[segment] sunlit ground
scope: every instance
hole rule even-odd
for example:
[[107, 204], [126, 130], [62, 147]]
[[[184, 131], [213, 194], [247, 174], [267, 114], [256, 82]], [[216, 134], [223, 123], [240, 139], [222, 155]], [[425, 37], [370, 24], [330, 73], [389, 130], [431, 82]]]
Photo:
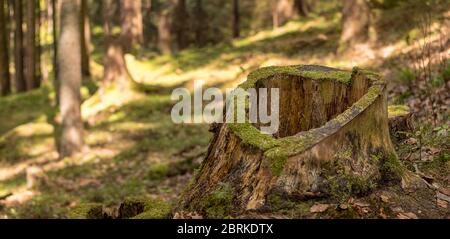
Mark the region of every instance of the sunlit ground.
[[[59, 161], [54, 142], [55, 120], [53, 88], [48, 86], [23, 95], [15, 95], [0, 99], [0, 218], [66, 218], [70, 209], [81, 203], [95, 202], [114, 207], [127, 197], [138, 196], [159, 199], [170, 204], [175, 202], [204, 156], [211, 136], [206, 125], [176, 125], [171, 122], [170, 113], [173, 103], [170, 99], [171, 89], [182, 86], [192, 90], [194, 80], [205, 80], [207, 87], [232, 88], [245, 80], [249, 72], [263, 66], [299, 64], [319, 64], [351, 69], [355, 65], [378, 70], [387, 76], [392, 88], [399, 86], [400, 65], [409, 63], [401, 57], [409, 51], [417, 51], [419, 46], [407, 45], [404, 37], [417, 31], [414, 27], [401, 25], [395, 34], [391, 30], [378, 34], [378, 38], [390, 37], [389, 41], [381, 41], [352, 49], [346, 53], [337, 55], [340, 30], [339, 14], [331, 12], [321, 16], [315, 16], [299, 21], [294, 21], [275, 31], [269, 30], [226, 44], [200, 49], [189, 49], [172, 56], [152, 56], [147, 58], [145, 50], [138, 58], [127, 54], [126, 59], [132, 79], [146, 86], [147, 92], [121, 92], [113, 90], [95, 93], [89, 89], [95, 89], [102, 73], [101, 62], [92, 62], [93, 78], [87, 80], [82, 92], [85, 99], [82, 109], [85, 122], [85, 140], [88, 147], [83, 155]], [[448, 26], [435, 24], [429, 40], [437, 42], [439, 30], [449, 31]], [[434, 54], [450, 54], [450, 49], [447, 45]], [[445, 178], [448, 163], [435, 174], [444, 173], [444, 180], [450, 181], [449, 177]]]

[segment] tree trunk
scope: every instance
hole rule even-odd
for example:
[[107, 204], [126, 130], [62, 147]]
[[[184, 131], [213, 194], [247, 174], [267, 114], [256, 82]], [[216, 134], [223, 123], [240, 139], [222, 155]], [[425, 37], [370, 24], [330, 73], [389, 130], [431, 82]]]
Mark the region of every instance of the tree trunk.
[[25, 67], [26, 87], [28, 91], [36, 88], [36, 63], [35, 59], [36, 55], [36, 29], [35, 25], [36, 17], [36, 0], [30, 0], [26, 2], [26, 24], [25, 43], [26, 41], [25, 50]]
[[91, 43], [91, 36], [90, 23], [88, 5], [88, 0], [81, 0], [80, 29], [81, 27], [80, 33], [81, 31], [81, 53], [82, 59], [81, 57], [82, 67], [82, 72], [84, 76], [90, 76], [90, 65]]
[[307, 16], [313, 11], [315, 3], [314, 0], [295, 0], [294, 5], [298, 15], [305, 17]]
[[240, 17], [239, 4], [239, 0], [233, 0], [233, 4], [232, 8], [233, 12], [232, 16], [233, 16], [232, 22], [233, 38], [239, 38], [240, 36]]
[[135, 45], [143, 43], [143, 29], [142, 6], [142, 0], [121, 0], [121, 16], [122, 18], [121, 23], [122, 25], [121, 30], [122, 36], [121, 36], [124, 40], [126, 44], [125, 48], [129, 49]]
[[186, 1], [184, 0], [176, 0], [176, 3], [174, 11], [173, 30], [176, 39], [177, 47], [178, 50], [182, 50], [188, 47], [189, 43], [188, 30], [189, 32], [189, 15], [186, 8]]
[[6, 7], [5, 9], [6, 4], [5, 0], [0, 0], [0, 96], [4, 96], [10, 94], [10, 79], [9, 64], [9, 60], [8, 33], [9, 33], [7, 25], [8, 20], [6, 12]]
[[292, 0], [272, 0], [272, 12], [273, 24], [273, 28], [276, 29], [284, 24], [291, 19], [294, 14], [294, 4]]
[[61, 0], [61, 12], [60, 35], [58, 43], [58, 53], [57, 55], [59, 66], [58, 76], [60, 101], [60, 111], [62, 119], [60, 142], [59, 147], [60, 157], [70, 156], [81, 151], [83, 146], [83, 125], [80, 108], [81, 102], [80, 92], [82, 75], [81, 74], [81, 51], [79, 18], [80, 14], [80, 5], [78, 1], [68, 0]]
[[171, 25], [170, 12], [165, 10], [164, 10], [159, 14], [158, 33], [158, 46], [160, 50], [163, 54], [171, 54], [172, 52], [172, 36]]
[[[119, 36], [114, 35], [112, 31], [114, 15], [114, 8], [112, 0], [108, 0], [104, 2], [104, 18], [105, 46], [104, 68], [103, 83], [106, 85], [110, 85], [114, 84], [122, 89], [125, 89], [129, 87], [129, 76], [124, 55], [125, 42], [128, 42], [129, 38], [128, 37], [122, 38], [124, 35], [123, 33]], [[121, 19], [125, 21], [126, 17]]]
[[355, 44], [362, 43], [366, 42], [369, 38], [370, 16], [371, 15], [369, 6], [367, 0], [343, 0], [342, 23], [341, 44], [348, 46]]
[[59, 30], [58, 17], [59, 13], [58, 9], [58, 0], [51, 0], [52, 24], [52, 33], [53, 43], [52, 41], [53, 49], [53, 74], [54, 76], [53, 81], [53, 85], [56, 90], [55, 89], [56, 99], [56, 104], [59, 105], [59, 101], [60, 97], [59, 92], [58, 71], [59, 71], [58, 62], [57, 51], [58, 53], [58, 28]]
[[37, 88], [40, 87], [42, 80], [42, 74], [41, 55], [42, 51], [41, 44], [41, 30], [40, 32], [42, 18], [41, 11], [41, 1], [39, 0], [36, 3], [36, 10], [35, 8], [36, 16], [35, 26], [36, 32], [36, 37], [35, 44], [36, 48], [35, 55], [35, 67], [36, 71], [35, 78], [35, 82], [34, 84]]
[[15, 85], [17, 92], [25, 92], [27, 88], [26, 87], [24, 72], [24, 59], [23, 36], [23, 32], [22, 27], [23, 19], [22, 0], [14, 0], [14, 7], [15, 29], [15, 81]]
[[280, 92], [280, 125], [278, 133], [272, 136], [261, 133], [258, 129], [258, 124], [223, 124], [212, 127], [215, 134], [206, 157], [195, 179], [183, 196], [176, 213], [198, 212], [208, 218], [245, 217], [247, 212], [276, 214], [281, 206], [273, 204], [286, 202], [299, 203], [306, 199], [315, 198], [363, 195], [371, 190], [375, 184], [387, 179], [398, 180], [401, 174], [397, 167], [397, 158], [390, 139], [388, 123], [386, 84], [377, 74], [357, 69], [351, 72], [318, 66], [266, 67], [249, 75], [249, 81], [240, 86], [245, 90], [252, 88], [278, 88]]
[[195, 37], [195, 41], [196, 45], [202, 47], [206, 45], [208, 38], [207, 34], [209, 26], [208, 20], [208, 16], [204, 9], [202, 0], [196, 0], [194, 9], [193, 13], [195, 17], [191, 20], [193, 20], [193, 24]]

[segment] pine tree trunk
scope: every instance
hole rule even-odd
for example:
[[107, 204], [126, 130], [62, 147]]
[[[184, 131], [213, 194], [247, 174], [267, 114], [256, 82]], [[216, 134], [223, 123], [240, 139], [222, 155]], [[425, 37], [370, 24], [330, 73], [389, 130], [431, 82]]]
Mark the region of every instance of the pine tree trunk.
[[193, 24], [195, 37], [195, 41], [196, 45], [202, 47], [206, 45], [208, 38], [207, 34], [209, 26], [208, 19], [207, 21], [208, 16], [204, 9], [202, 0], [196, 0], [194, 9], [193, 14], [195, 17], [191, 20], [193, 20]]
[[15, 35], [15, 74], [15, 85], [17, 92], [23, 92], [27, 91], [24, 73], [24, 59], [23, 36], [23, 32], [22, 28], [23, 18], [23, 11], [22, 6], [23, 8], [22, 0], [14, 0]]
[[272, 0], [272, 12], [273, 24], [273, 28], [276, 29], [284, 24], [291, 19], [294, 14], [294, 4], [293, 0]]
[[170, 12], [166, 11], [163, 10], [159, 15], [158, 32], [158, 46], [160, 51], [164, 54], [171, 54], [172, 52], [172, 34], [171, 25]]
[[233, 34], [233, 38], [239, 38], [240, 36], [240, 17], [239, 4], [239, 0], [233, 0], [233, 6], [232, 8], [233, 12], [232, 17], [233, 15], [232, 26]]
[[4, 96], [10, 94], [10, 83], [9, 60], [9, 54], [8, 33], [9, 33], [7, 25], [8, 20], [6, 12], [6, 7], [5, 9], [6, 4], [5, 0], [0, 0], [0, 96]]
[[28, 91], [37, 88], [36, 81], [36, 60], [35, 62], [36, 54], [36, 29], [35, 25], [36, 15], [36, 0], [27, 0], [26, 3], [26, 26], [25, 43], [26, 41], [25, 50], [25, 69], [26, 87]]
[[90, 68], [91, 38], [90, 22], [89, 15], [88, 4], [88, 0], [81, 0], [81, 12], [80, 16], [81, 38], [81, 53], [82, 59], [81, 57], [82, 67], [82, 72], [84, 76], [90, 76]]
[[60, 35], [58, 43], [58, 52], [57, 56], [59, 69], [58, 74], [60, 105], [60, 111], [62, 119], [60, 142], [59, 145], [60, 157], [70, 156], [81, 151], [83, 146], [83, 125], [80, 108], [81, 102], [80, 92], [82, 75], [81, 74], [81, 51], [79, 17], [80, 9], [80, 5], [78, 1], [68, 0], [61, 0], [61, 10]]
[[367, 0], [343, 0], [342, 21], [342, 25], [341, 44], [348, 46], [359, 43], [363, 43], [368, 40], [369, 36], [370, 19], [370, 15], [371, 15], [369, 6]]
[[388, 123], [386, 84], [377, 74], [357, 69], [351, 72], [318, 66], [266, 67], [250, 74], [248, 82], [243, 84], [241, 88], [280, 88], [280, 130], [273, 136], [260, 133], [257, 124], [223, 124], [212, 127], [215, 134], [206, 157], [195, 179], [183, 195], [176, 213], [198, 212], [208, 218], [243, 217], [248, 213], [276, 213], [280, 205], [272, 205], [278, 202], [299, 203], [303, 200], [312, 198], [333, 197], [343, 194], [350, 195], [362, 195], [372, 190], [374, 185], [385, 180], [399, 180], [401, 172], [395, 167], [397, 158], [390, 139]]
[[36, 48], [35, 55], [35, 67], [36, 71], [35, 78], [35, 83], [34, 83], [37, 88], [40, 87], [42, 80], [42, 74], [41, 55], [42, 51], [41, 44], [41, 31], [40, 31], [42, 19], [41, 10], [41, 1], [39, 0], [36, 3], [36, 10], [35, 8], [36, 16], [35, 27], [36, 31], [36, 35], [35, 48]]
[[[123, 33], [119, 36], [114, 35], [114, 34], [111, 30], [113, 26], [114, 13], [114, 9], [113, 2], [110, 0], [104, 2], [104, 21], [105, 43], [104, 72], [103, 79], [104, 85], [113, 85], [117, 86], [122, 89], [127, 89], [130, 85], [129, 74], [124, 56], [125, 52], [125, 46], [129, 40], [129, 37], [121, 38], [124, 37]], [[128, 18], [122, 18], [122, 21], [124, 21]], [[122, 25], [126, 25], [123, 22]]]
[[127, 45], [125, 47], [129, 49], [137, 44], [142, 44], [144, 39], [143, 34], [143, 29], [142, 6], [142, 0], [121, 0], [121, 11], [122, 21], [121, 19], [122, 26], [121, 28], [122, 38]]
[[189, 43], [188, 35], [189, 27], [189, 15], [186, 8], [186, 1], [184, 0], [176, 0], [176, 3], [174, 11], [173, 30], [176, 39], [177, 47], [178, 50], [182, 50], [188, 47]]

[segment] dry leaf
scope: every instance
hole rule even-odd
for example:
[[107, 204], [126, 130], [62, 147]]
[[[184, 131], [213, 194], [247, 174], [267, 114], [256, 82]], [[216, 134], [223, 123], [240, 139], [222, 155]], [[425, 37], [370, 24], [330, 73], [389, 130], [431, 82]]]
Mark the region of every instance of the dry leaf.
[[450, 196], [450, 188], [441, 188], [439, 191], [443, 194]]
[[437, 205], [442, 208], [448, 208], [448, 204], [449, 204], [448, 202], [440, 199], [437, 199]]
[[399, 213], [397, 216], [398, 219], [418, 219], [417, 215], [413, 214], [415, 213], [409, 212], [407, 213]]
[[380, 197], [381, 199], [384, 203], [388, 203], [389, 201], [389, 197], [385, 195], [381, 195]]
[[441, 200], [443, 200], [449, 202], [450, 202], [450, 196], [447, 195], [440, 192], [437, 192], [437, 198]]
[[310, 212], [313, 213], [321, 213], [326, 211], [330, 206], [329, 204], [315, 204], [315, 205], [311, 207]]

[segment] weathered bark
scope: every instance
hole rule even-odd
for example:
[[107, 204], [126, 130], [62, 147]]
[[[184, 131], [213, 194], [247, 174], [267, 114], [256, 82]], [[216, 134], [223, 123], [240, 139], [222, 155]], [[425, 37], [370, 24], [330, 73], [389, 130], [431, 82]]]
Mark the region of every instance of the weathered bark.
[[177, 48], [178, 50], [182, 50], [188, 47], [189, 43], [188, 33], [189, 29], [189, 15], [186, 8], [186, 0], [176, 0], [174, 12], [174, 17], [172, 29], [176, 39]]
[[298, 15], [305, 17], [309, 15], [314, 9], [315, 4], [315, 0], [295, 0], [294, 5]]
[[359, 43], [363, 43], [368, 40], [369, 36], [370, 18], [370, 8], [367, 0], [343, 0], [342, 21], [342, 25], [341, 44], [346, 45], [350, 45]]
[[214, 127], [215, 134], [206, 157], [195, 179], [183, 196], [177, 212], [195, 211], [207, 217], [242, 217], [249, 211], [277, 213], [272, 204], [275, 198], [279, 198], [283, 201], [299, 202], [305, 199], [317, 197], [336, 197], [343, 193], [350, 195], [359, 195], [369, 192], [374, 185], [384, 180], [400, 180], [400, 170], [395, 167], [397, 158], [389, 135], [386, 84], [377, 74], [356, 69], [352, 72], [317, 66], [266, 67], [251, 74], [248, 81], [240, 86], [245, 89], [252, 88], [280, 88], [280, 130], [274, 136], [262, 134], [258, 129], [258, 124], [224, 124]]
[[122, 19], [121, 22], [122, 24], [121, 29], [122, 39], [124, 39], [127, 45], [124, 47], [130, 48], [134, 45], [143, 43], [143, 29], [142, 6], [142, 0], [121, 0], [121, 15]]
[[82, 72], [84, 76], [90, 76], [90, 65], [91, 43], [91, 36], [90, 23], [88, 5], [88, 0], [81, 0], [80, 26], [81, 30], [80, 29], [81, 35], [81, 56], [82, 68]]
[[[125, 50], [125, 44], [128, 40], [128, 37], [123, 38], [123, 33], [119, 36], [114, 34], [112, 30], [114, 15], [114, 6], [112, 0], [108, 0], [104, 2], [104, 21], [105, 43], [104, 71], [103, 80], [103, 84], [108, 85], [114, 84], [120, 88], [124, 89], [129, 87], [129, 74], [126, 65], [125, 56], [124, 58]], [[126, 18], [122, 18], [122, 20], [126, 20]]]
[[291, 0], [272, 0], [272, 8], [273, 28], [275, 29], [281, 26], [291, 19], [294, 14], [294, 2]]
[[26, 87], [28, 91], [36, 88], [35, 82], [36, 72], [36, 64], [35, 60], [36, 54], [36, 36], [35, 19], [36, 13], [35, 15], [36, 4], [35, 0], [26, 1], [26, 18], [25, 49], [25, 75]]
[[15, 31], [15, 70], [15, 85], [17, 92], [25, 92], [27, 88], [26, 87], [24, 72], [24, 58], [23, 35], [23, 31], [22, 27], [23, 19], [22, 0], [14, 0], [14, 9]]
[[6, 4], [5, 0], [0, 0], [0, 95], [8, 95], [10, 92], [10, 81], [9, 62], [8, 31], [7, 22], [7, 17], [5, 5]]
[[60, 157], [70, 156], [81, 151], [83, 146], [83, 125], [80, 108], [81, 102], [80, 92], [82, 75], [81, 72], [81, 51], [79, 18], [80, 6], [79, 1], [67, 0], [61, 0], [61, 12], [60, 35], [58, 43], [58, 54], [57, 54], [59, 70], [58, 75], [60, 103], [60, 111], [62, 120], [61, 127], [61, 131], [59, 147]]
[[158, 34], [158, 46], [160, 51], [164, 54], [171, 54], [172, 52], [172, 41], [171, 22], [170, 12], [165, 10], [163, 10], [163, 11], [159, 13]]
[[239, 0], [233, 0], [232, 13], [232, 18], [233, 16], [232, 23], [233, 38], [239, 38], [240, 36], [240, 17], [239, 4]]

